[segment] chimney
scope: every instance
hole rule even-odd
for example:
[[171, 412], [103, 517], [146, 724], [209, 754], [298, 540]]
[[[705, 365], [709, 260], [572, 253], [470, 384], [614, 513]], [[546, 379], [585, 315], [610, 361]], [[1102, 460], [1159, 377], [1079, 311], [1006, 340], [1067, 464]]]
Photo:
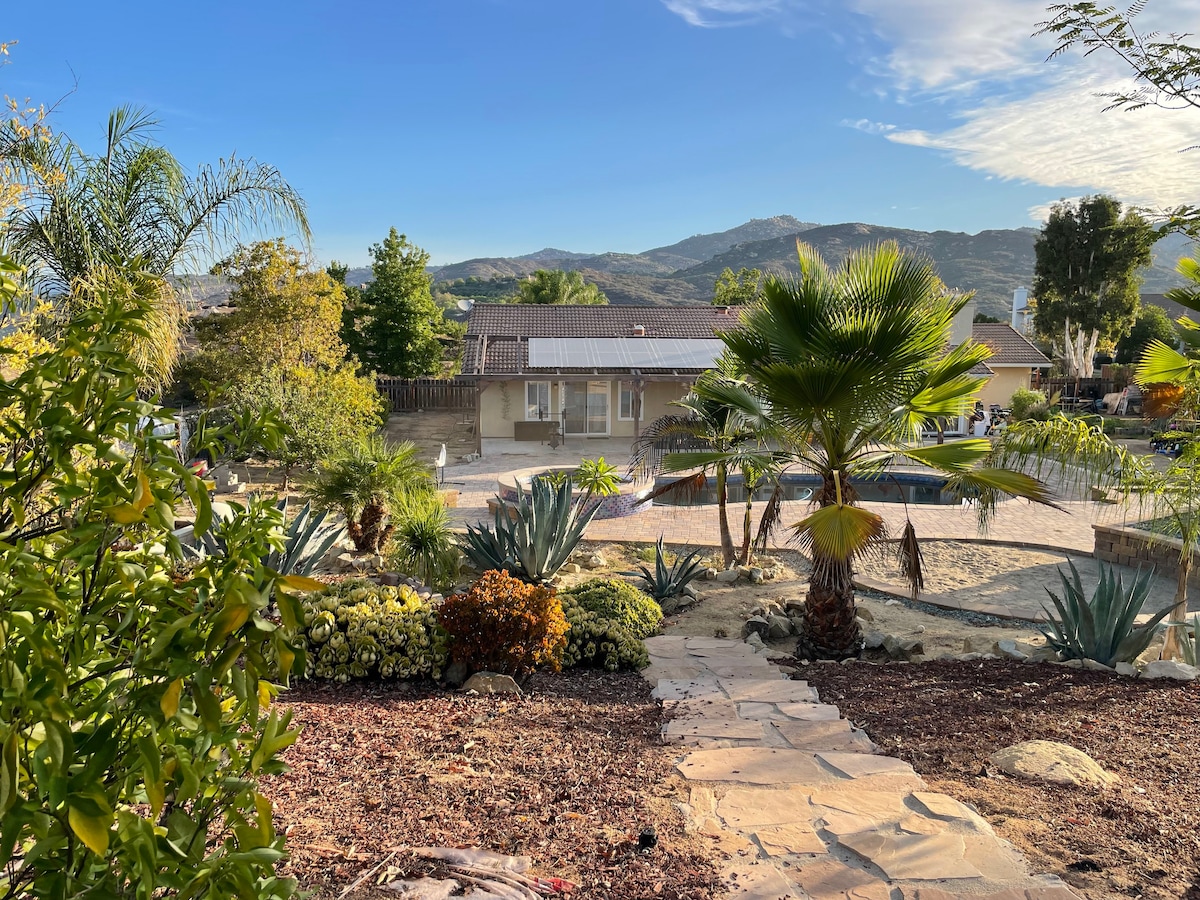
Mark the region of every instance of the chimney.
[[1023, 334], [1027, 331], [1028, 309], [1028, 290], [1022, 286], [1014, 290], [1011, 319], [1011, 328]]
[[634, 324], [632, 330], [633, 336], [644, 337], [646, 333], [646, 329], [644, 325], [640, 324]]
[[724, 306], [718, 306], [717, 311], [719, 315], [728, 316], [730, 315], [730, 307], [726, 305]]

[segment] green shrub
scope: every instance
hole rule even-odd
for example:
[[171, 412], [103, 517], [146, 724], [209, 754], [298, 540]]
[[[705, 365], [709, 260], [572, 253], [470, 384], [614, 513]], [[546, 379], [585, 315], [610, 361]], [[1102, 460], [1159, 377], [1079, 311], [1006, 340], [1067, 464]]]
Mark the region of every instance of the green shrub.
[[650, 662], [642, 639], [656, 632], [662, 618], [661, 610], [653, 599], [625, 582], [611, 579], [594, 579], [558, 594], [571, 630], [567, 633], [568, 645], [564, 655], [564, 666], [592, 666], [614, 671], [621, 669], [639, 670]]
[[1062, 598], [1047, 589], [1058, 615], [1046, 610], [1051, 622], [1039, 627], [1050, 645], [1066, 659], [1091, 659], [1107, 666], [1134, 660], [1149, 646], [1159, 624], [1171, 611], [1169, 607], [1154, 615], [1143, 625], [1135, 625], [1136, 619], [1149, 593], [1153, 570], [1139, 571], [1128, 591], [1124, 589], [1121, 576], [1110, 566], [1102, 566], [1100, 581], [1091, 599], [1086, 599], [1079, 574], [1073, 563], [1067, 560], [1072, 576], [1070, 580], [1058, 569], [1064, 592]]
[[[1049, 414], [1049, 408], [1045, 394], [1040, 391], [1036, 391], [1025, 388], [1018, 388], [1009, 399], [1009, 406], [1014, 421], [1022, 421], [1030, 419], [1045, 420]], [[1041, 415], [1041, 409], [1045, 409], [1045, 417]]]
[[345, 683], [352, 678], [440, 678], [447, 659], [448, 637], [438, 624], [434, 606], [409, 587], [382, 586], [363, 580], [341, 582], [322, 593], [308, 595], [303, 601], [303, 636], [308, 644], [306, 675]]
[[407, 496], [401, 503], [394, 516], [396, 525], [388, 545], [388, 565], [392, 569], [415, 577], [438, 590], [447, 590], [457, 578], [461, 553], [454, 534], [449, 513], [441, 498], [433, 493]]
[[598, 614], [625, 629], [634, 637], [640, 640], [655, 634], [661, 624], [663, 616], [659, 606], [652, 598], [629, 583], [616, 579], [596, 578], [560, 592], [559, 599], [570, 597], [585, 609]]
[[464, 663], [473, 671], [490, 671], [522, 678], [541, 665], [557, 671], [561, 668], [568, 626], [561, 604], [552, 588], [529, 584], [504, 572], [488, 571], [466, 593], [449, 596], [438, 609], [438, 621], [451, 637], [451, 658], [457, 663]]

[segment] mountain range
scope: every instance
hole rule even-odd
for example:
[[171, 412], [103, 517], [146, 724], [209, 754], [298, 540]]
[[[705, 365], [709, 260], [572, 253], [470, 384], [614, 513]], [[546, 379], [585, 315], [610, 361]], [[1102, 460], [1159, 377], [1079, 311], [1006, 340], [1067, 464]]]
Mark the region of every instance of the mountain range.
[[[1034, 228], [984, 230], [974, 235], [947, 231], [927, 232], [858, 223], [819, 225], [782, 215], [748, 222], [720, 233], [695, 235], [669, 245], [635, 253], [585, 253], [549, 248], [517, 257], [478, 258], [428, 269], [435, 279], [435, 292], [476, 300], [492, 300], [517, 293], [517, 282], [537, 269], [579, 270], [602, 289], [612, 303], [662, 305], [711, 302], [715, 280], [724, 269], [754, 268], [773, 274], [798, 274], [796, 240], [813, 245], [830, 264], [837, 264], [853, 249], [889, 241], [930, 258], [943, 281], [951, 288], [975, 292], [978, 311], [1007, 320], [1014, 288], [1031, 284], [1034, 268], [1034, 244], [1039, 231]], [[1167, 235], [1156, 244], [1153, 264], [1143, 272], [1143, 292], [1158, 293], [1183, 283], [1174, 268], [1179, 258], [1192, 253], [1192, 241], [1181, 235]], [[207, 306], [220, 301], [221, 286], [206, 279], [188, 281]], [[346, 280], [351, 284], [365, 284], [372, 276], [369, 267], [351, 269]]]

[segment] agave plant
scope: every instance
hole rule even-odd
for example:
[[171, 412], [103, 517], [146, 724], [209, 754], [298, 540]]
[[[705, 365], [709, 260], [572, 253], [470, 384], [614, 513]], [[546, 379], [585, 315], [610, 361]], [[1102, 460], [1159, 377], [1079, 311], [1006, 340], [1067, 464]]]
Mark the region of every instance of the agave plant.
[[503, 570], [530, 583], [542, 583], [554, 575], [565, 564], [583, 536], [584, 531], [596, 514], [597, 508], [585, 509], [583, 503], [572, 501], [573, 482], [568, 478], [556, 487], [544, 479], [533, 478], [528, 494], [519, 488], [516, 506], [501, 502], [498, 506], [493, 527], [468, 525], [467, 534], [461, 546], [464, 554], [479, 570]]
[[[327, 513], [323, 511], [314, 513], [307, 502], [285, 530], [285, 541], [283, 549], [273, 548], [264, 560], [265, 566], [282, 575], [309, 575], [329, 550], [345, 533], [345, 526], [326, 522]], [[184, 547], [185, 553], [195, 558], [227, 555], [228, 549], [225, 539], [218, 531], [210, 530], [197, 538], [198, 542], [194, 547]], [[280, 512], [280, 521], [286, 521], [287, 501], [285, 497], [274, 507]]]
[[1200, 614], [1191, 616], [1191, 620], [1167, 622], [1175, 632], [1180, 653], [1183, 662], [1194, 667], [1200, 666]]
[[639, 565], [639, 571], [621, 573], [625, 575], [639, 577], [645, 584], [644, 590], [662, 606], [682, 594], [689, 583], [703, 575], [706, 569], [704, 562], [700, 558], [703, 549], [696, 549], [686, 555], [681, 552], [677, 554], [674, 563], [668, 567], [666, 560], [667, 554], [664, 547], [664, 539], [661, 534], [655, 545], [655, 562], [653, 571], [647, 565]]
[[1128, 591], [1124, 589], [1121, 575], [1110, 566], [1103, 567], [1098, 585], [1091, 599], [1086, 599], [1078, 570], [1069, 560], [1071, 580], [1058, 569], [1064, 592], [1062, 598], [1047, 589], [1059, 616], [1046, 609], [1050, 622], [1040, 629], [1051, 646], [1067, 659], [1090, 659], [1110, 667], [1119, 662], [1131, 662], [1146, 650], [1154, 636], [1158, 625], [1172, 611], [1168, 606], [1142, 625], [1134, 625], [1150, 590], [1154, 570], [1138, 571]]

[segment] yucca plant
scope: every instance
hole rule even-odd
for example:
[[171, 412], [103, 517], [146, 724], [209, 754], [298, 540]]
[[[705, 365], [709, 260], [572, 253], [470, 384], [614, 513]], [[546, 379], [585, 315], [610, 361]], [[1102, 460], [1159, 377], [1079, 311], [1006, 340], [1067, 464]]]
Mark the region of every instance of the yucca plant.
[[663, 535], [660, 536], [655, 546], [655, 561], [653, 571], [647, 565], [639, 565], [639, 571], [621, 573], [639, 578], [644, 582], [644, 590], [662, 606], [682, 594], [689, 583], [703, 575], [706, 569], [705, 561], [699, 558], [703, 554], [703, 549], [697, 549], [685, 555], [681, 552], [677, 554], [674, 563], [668, 567]]
[[1167, 607], [1141, 626], [1134, 623], [1150, 591], [1153, 570], [1138, 571], [1128, 591], [1124, 589], [1121, 575], [1111, 566], [1103, 566], [1096, 590], [1090, 600], [1086, 598], [1079, 573], [1073, 563], [1068, 560], [1071, 576], [1069, 580], [1060, 568], [1058, 572], [1063, 585], [1062, 598], [1046, 588], [1058, 615], [1045, 608], [1051, 622], [1039, 628], [1051, 646], [1067, 659], [1090, 659], [1110, 667], [1119, 662], [1131, 662], [1148, 648], [1160, 622], [1172, 611]]
[[533, 478], [528, 494], [518, 486], [518, 498], [515, 507], [501, 501], [496, 511], [493, 527], [469, 525], [460, 549], [480, 571], [503, 570], [530, 583], [542, 583], [558, 572], [582, 539], [585, 530], [596, 514], [598, 507], [586, 510], [583, 503], [572, 500], [573, 483], [569, 477], [556, 487], [543, 478]]

